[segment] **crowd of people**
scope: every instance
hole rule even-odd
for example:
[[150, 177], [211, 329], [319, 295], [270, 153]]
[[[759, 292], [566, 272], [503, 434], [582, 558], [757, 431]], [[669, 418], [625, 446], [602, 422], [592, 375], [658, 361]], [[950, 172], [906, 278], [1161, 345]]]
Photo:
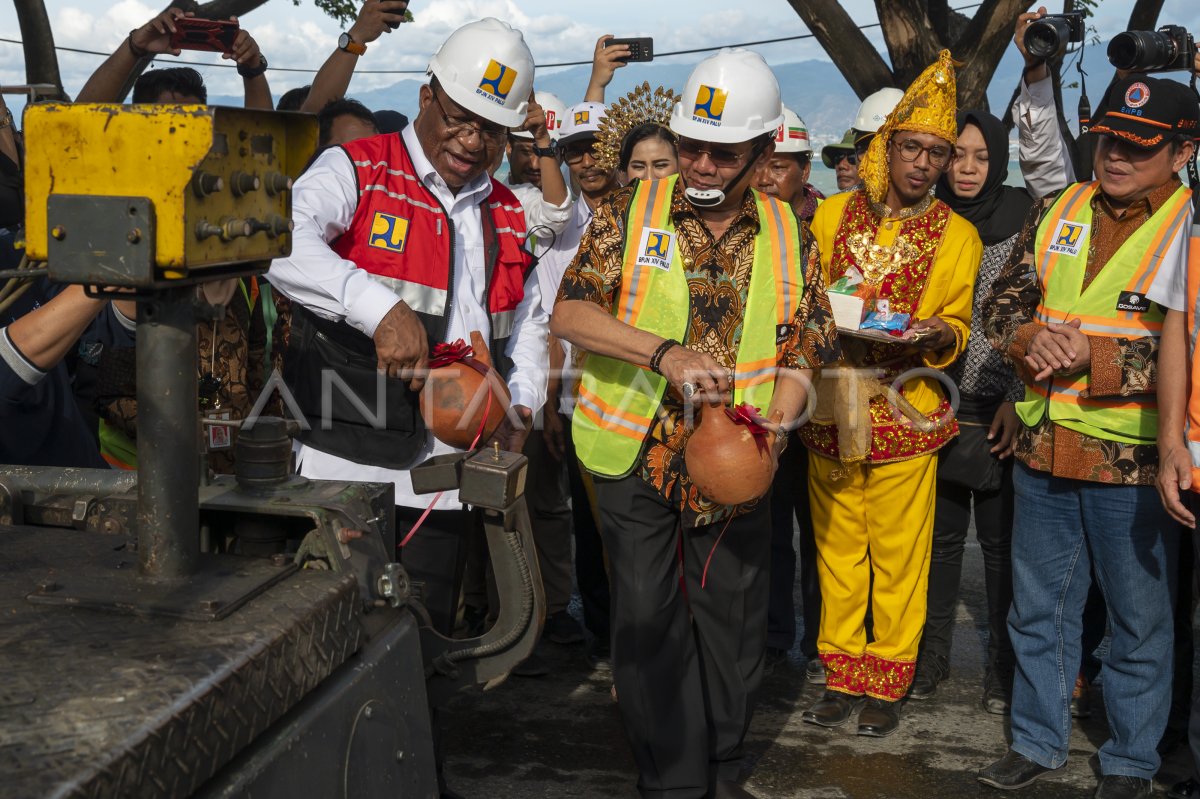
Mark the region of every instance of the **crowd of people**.
[[[1179, 178], [1200, 138], [1200, 106], [1182, 81], [1118, 71], [1094, 114], [1094, 179], [1082, 180], [1060, 128], [1049, 67], [1024, 49], [1024, 29], [1045, 11], [1020, 15], [1013, 37], [1027, 64], [1015, 106], [1023, 187], [1009, 185], [1009, 129], [987, 110], [958, 107], [954, 59], [945, 51], [910, 85], [868, 95], [842, 138], [819, 152], [839, 191], [827, 198], [811, 184], [810, 133], [759, 54], [726, 49], [699, 62], [680, 91], [644, 84], [614, 102], [607, 91], [630, 46], [599, 39], [587, 92], [573, 105], [535, 87], [535, 62], [521, 32], [494, 18], [464, 23], [432, 56], [416, 109], [373, 111], [347, 95], [356, 66], [405, 20], [405, 0], [367, 0], [312, 82], [272, 102], [265, 55], [243, 29], [227, 54], [244, 80], [246, 107], [316, 113], [320, 143], [293, 190], [292, 252], [261, 277], [203, 283], [196, 291], [228, 313], [198, 326], [199, 417], [237, 421], [263, 409], [324, 419], [298, 434], [295, 469], [306, 477], [394, 484], [398, 538], [417, 527], [397, 556], [422, 589], [431, 624], [444, 635], [477, 636], [494, 623], [497, 604], [479, 517], [450, 490], [430, 499], [413, 491], [410, 468], [463, 447], [439, 438], [419, 399], [431, 367], [480, 356], [502, 381], [509, 412], [469, 442], [524, 452], [530, 463], [526, 494], [547, 606], [541, 645], [581, 646], [591, 667], [608, 668], [644, 797], [745, 797], [738, 770], [764, 675], [799, 649], [805, 681], [825, 688], [801, 718], [825, 729], [856, 723], [858, 735], [883, 738], [899, 730], [905, 702], [933, 700], [948, 674], [966, 537], [972, 525], [983, 553], [988, 647], [981, 710], [1011, 717], [1012, 744], [977, 778], [995, 789], [1020, 789], [1065, 766], [1072, 719], [1091, 713], [1091, 684], [1100, 679], [1111, 736], [1099, 749], [1098, 799], [1150, 796], [1163, 751], [1186, 736], [1191, 670], [1193, 488], [1200, 490], [1200, 386], [1193, 386], [1200, 268], [1192, 192]], [[41, 278], [0, 287], [0, 463], [136, 469], [135, 301], [108, 302]], [[171, 8], [132, 32], [81, 89], [77, 102], [119, 102], [132, 82], [132, 103], [207, 103], [203, 76], [188, 67], [144, 68], [149, 58], [168, 55], [180, 10]], [[20, 263], [22, 146], [12, 115], [0, 104], [0, 263]], [[209, 468], [231, 471], [234, 436], [208, 436]], [[533, 679], [549, 670], [538, 650], [514, 672]], [[277, 370], [290, 397], [259, 397]], [[347, 392], [323, 397], [323, 373], [334, 371]], [[378, 373], [386, 375], [386, 414], [374, 414]], [[1192, 779], [1171, 789], [1174, 797], [1200, 797]], [[1192, 713], [1193, 752], [1200, 757], [1200, 713]], [[727, 467], [744, 457], [764, 470]], [[582, 620], [567, 610], [577, 590]]]

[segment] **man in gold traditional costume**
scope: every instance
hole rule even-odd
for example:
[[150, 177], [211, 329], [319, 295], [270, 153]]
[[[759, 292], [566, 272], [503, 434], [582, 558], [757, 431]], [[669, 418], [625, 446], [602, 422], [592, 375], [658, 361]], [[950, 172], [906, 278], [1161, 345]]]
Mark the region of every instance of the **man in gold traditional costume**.
[[[974, 227], [932, 196], [933, 187], [953, 156], [956, 133], [956, 82], [950, 53], [946, 51], [912, 85], [872, 141], [860, 169], [864, 187], [828, 198], [818, 209], [811, 226], [829, 285], [848, 275], [861, 280], [858, 291], [870, 307], [911, 316], [911, 328], [893, 343], [843, 335], [843, 362], [821, 371], [813, 420], [799, 431], [809, 451], [809, 487], [823, 603], [818, 648], [827, 672], [827, 691], [802, 718], [828, 728], [844, 725], [865, 697], [857, 733], [882, 738], [899, 728], [899, 703], [910, 685], [924, 620], [935, 493], [936, 451], [957, 434], [957, 425], [937, 372], [949, 366], [964, 349], [968, 337], [973, 285], [983, 249]], [[870, 601], [874, 639], [868, 644], [864, 620]]]

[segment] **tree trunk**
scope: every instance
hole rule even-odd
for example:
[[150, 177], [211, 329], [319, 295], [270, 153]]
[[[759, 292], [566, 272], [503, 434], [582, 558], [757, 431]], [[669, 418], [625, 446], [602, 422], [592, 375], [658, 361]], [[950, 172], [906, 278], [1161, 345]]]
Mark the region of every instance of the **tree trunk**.
[[836, 0], [789, 0], [789, 2], [824, 49], [855, 92], [861, 98], [882, 88], [894, 85], [895, 81], [890, 69], [856, 23]]
[[62, 81], [57, 59], [53, 35], [43, 0], [13, 0], [21, 31], [26, 67], [26, 81], [32, 84], [51, 84], [58, 87], [58, 99], [69, 100], [62, 88]]
[[964, 65], [957, 70], [959, 104], [961, 108], [988, 109], [986, 90], [1005, 51], [1010, 44], [1016, 17], [1030, 8], [1033, 4], [1032, 0], [986, 0], [971, 20], [959, 41], [952, 50], [953, 56]]
[[892, 71], [899, 88], [904, 88], [935, 60], [942, 46], [935, 33], [925, 0], [876, 0], [877, 13], [882, 25], [882, 30], [892, 63]]
[[212, 0], [200, 5], [196, 12], [196, 16], [212, 19], [227, 19], [233, 16], [241, 16], [265, 4], [268, 0]]
[[1156, 26], [1163, 5], [1165, 0], [1137, 0], [1130, 15], [1127, 30], [1153, 30]]

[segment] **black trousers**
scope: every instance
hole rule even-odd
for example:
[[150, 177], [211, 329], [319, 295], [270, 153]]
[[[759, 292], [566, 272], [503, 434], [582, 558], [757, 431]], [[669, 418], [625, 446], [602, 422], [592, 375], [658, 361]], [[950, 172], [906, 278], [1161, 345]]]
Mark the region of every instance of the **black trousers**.
[[807, 450], [792, 433], [788, 446], [781, 456], [771, 492], [771, 557], [767, 647], [788, 652], [796, 641], [795, 583], [797, 570], [797, 553], [793, 545], [794, 522], [798, 527], [801, 606], [803, 629], [800, 644], [801, 653], [809, 660], [818, 657], [817, 640], [821, 610], [821, 598], [816, 566], [816, 547], [809, 503]]
[[[621, 715], [640, 773], [638, 787], [643, 797], [707, 797], [715, 780], [735, 780], [761, 680], [765, 646], [770, 538], [765, 529], [770, 519], [766, 501], [734, 520], [681, 531], [679, 510], [636, 475], [619, 480], [596, 482], [601, 519], [600, 528], [611, 563], [613, 670]], [[708, 560], [706, 586], [700, 583]]]
[[1001, 489], [993, 492], [982, 492], [938, 480], [928, 591], [927, 616], [921, 646], [921, 654], [935, 654], [949, 662], [955, 613], [960, 587], [964, 547], [973, 510], [977, 539], [983, 552], [987, 606], [988, 649], [987, 667], [990, 672], [999, 670], [1001, 677], [1012, 670], [1014, 657], [1007, 625], [1007, 617], [1012, 601], [1012, 579], [1011, 546], [1013, 510], [1012, 461], [1010, 457], [1004, 470]]
[[[429, 612], [435, 631], [450, 637], [455, 624], [466, 556], [468, 537], [479, 522], [471, 510], [433, 510], [409, 543], [398, 551], [398, 557], [412, 581], [423, 583], [423, 604]], [[404, 538], [423, 513], [423, 509], [396, 506], [397, 544]]]
[[567, 450], [565, 456], [571, 501], [573, 531], [575, 543], [575, 567], [576, 581], [581, 600], [585, 628], [599, 641], [607, 646], [610, 640], [610, 588], [605, 562], [604, 546], [596, 521], [595, 512], [573, 444], [570, 418], [563, 416]]

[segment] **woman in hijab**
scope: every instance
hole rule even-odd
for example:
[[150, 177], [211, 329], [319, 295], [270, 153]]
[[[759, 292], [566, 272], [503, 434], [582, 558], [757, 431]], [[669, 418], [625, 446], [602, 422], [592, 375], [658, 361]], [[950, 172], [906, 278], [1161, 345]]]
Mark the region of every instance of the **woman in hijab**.
[[1007, 186], [1009, 152], [1007, 131], [999, 119], [984, 111], [965, 111], [957, 114], [958, 140], [953, 161], [937, 185], [936, 196], [976, 226], [985, 248], [974, 291], [973, 317], [966, 352], [947, 372], [960, 390], [960, 436], [940, 451], [934, 528], [928, 590], [928, 611], [914, 680], [908, 697], [925, 700], [935, 695], [938, 683], [948, 675], [954, 616], [958, 595], [965, 540], [974, 506], [976, 534], [984, 556], [989, 631], [988, 664], [982, 704], [989, 713], [1006, 714], [1009, 709], [1014, 658], [1005, 620], [1011, 603], [1012, 443], [1018, 423], [1013, 403], [1023, 397], [1023, 386], [1004, 357], [990, 347], [983, 333], [983, 306], [1021, 231], [1033, 201], [1025, 189]]

